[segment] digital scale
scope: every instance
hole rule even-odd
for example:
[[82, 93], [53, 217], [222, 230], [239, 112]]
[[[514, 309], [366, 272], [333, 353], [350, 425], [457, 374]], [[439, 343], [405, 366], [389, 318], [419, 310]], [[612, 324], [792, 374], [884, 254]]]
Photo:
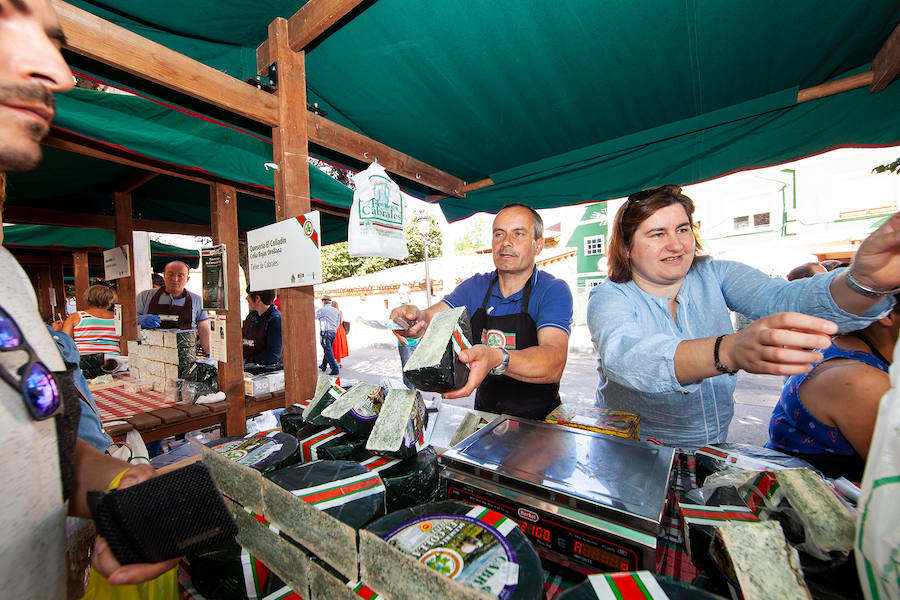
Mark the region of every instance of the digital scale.
[[515, 520], [545, 559], [581, 573], [647, 570], [655, 571], [656, 549], [673, 461], [674, 449], [557, 425], [502, 415], [443, 454], [442, 490], [447, 498], [492, 508]]

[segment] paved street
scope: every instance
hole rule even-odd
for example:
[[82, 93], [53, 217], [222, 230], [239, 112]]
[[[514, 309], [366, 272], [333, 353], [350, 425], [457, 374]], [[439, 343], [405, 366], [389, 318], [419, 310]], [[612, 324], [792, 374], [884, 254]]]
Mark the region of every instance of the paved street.
[[[735, 417], [730, 427], [728, 441], [763, 445], [768, 438], [767, 429], [771, 410], [781, 392], [781, 377], [747, 374], [742, 372], [738, 376], [738, 383], [735, 395]], [[342, 381], [356, 380], [378, 384], [385, 377], [400, 378], [400, 361], [395, 347], [380, 344], [363, 348], [351, 348], [351, 355], [343, 360]], [[564, 403], [591, 406], [597, 382], [596, 357], [584, 347], [575, 347], [570, 352], [561, 385], [561, 395]], [[474, 397], [446, 402], [468, 407], [473, 405]], [[321, 348], [317, 357], [321, 360]]]

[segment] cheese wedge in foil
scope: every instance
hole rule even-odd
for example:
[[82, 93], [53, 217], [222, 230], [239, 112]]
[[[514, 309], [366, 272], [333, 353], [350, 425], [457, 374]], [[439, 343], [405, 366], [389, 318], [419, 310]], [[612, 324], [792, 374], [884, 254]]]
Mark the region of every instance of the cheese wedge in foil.
[[329, 419], [321, 415], [322, 411], [340, 397], [344, 392], [343, 388], [337, 385], [334, 378], [323, 374], [319, 374], [317, 382], [316, 391], [308, 406], [303, 409], [303, 419], [308, 423], [316, 425], [330, 425]]
[[329, 419], [341, 429], [359, 437], [367, 437], [373, 428], [384, 401], [386, 390], [380, 386], [361, 382], [350, 388], [336, 400], [322, 411], [321, 416]]
[[468, 315], [464, 307], [460, 307], [436, 313], [432, 319], [424, 335], [403, 369], [404, 373], [418, 390], [437, 392], [446, 392], [463, 387], [467, 381], [469, 372], [468, 366], [459, 360], [458, 355], [461, 351], [472, 346], [472, 334]]
[[387, 395], [366, 445], [366, 449], [373, 453], [400, 458], [407, 458], [414, 455], [425, 447], [423, 435], [427, 422], [427, 416], [421, 395], [416, 390], [398, 389], [390, 389]]

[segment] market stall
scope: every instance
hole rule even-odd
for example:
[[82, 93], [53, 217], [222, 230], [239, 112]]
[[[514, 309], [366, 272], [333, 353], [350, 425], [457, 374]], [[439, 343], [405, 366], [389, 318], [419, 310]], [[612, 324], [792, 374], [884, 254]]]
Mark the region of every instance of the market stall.
[[[850, 144], [892, 144], [900, 140], [896, 85], [888, 87], [900, 69], [896, 6], [823, 6], [819, 3], [725, 5], [617, 6], [489, 3], [447, 4], [311, 0], [295, 14], [296, 2], [242, 10], [196, 4], [120, 2], [115, 6], [80, 0], [75, 5], [56, 3], [76, 68], [83, 74], [140, 94], [127, 102], [140, 110], [175, 104], [182, 115], [197, 109], [218, 116], [227, 128], [272, 138], [275, 220], [292, 219], [311, 210], [308, 153], [312, 150], [356, 168], [376, 159], [414, 193], [437, 195], [450, 218], [498, 208], [511, 199], [543, 208], [612, 197], [670, 179], [691, 182]], [[464, 493], [497, 496], [509, 486], [530, 498], [516, 507], [540, 516], [537, 499], [568, 505], [570, 521], [593, 523], [592, 528], [562, 534], [563, 522], [527, 534], [502, 511], [458, 503], [422, 506], [422, 496], [385, 516], [388, 487], [375, 463], [410, 460], [426, 450], [423, 409], [411, 391], [389, 390], [363, 449], [377, 453], [343, 473], [325, 473], [308, 459], [295, 467], [282, 458], [282, 475], [270, 477], [225, 458], [279, 454], [264, 440], [230, 439], [224, 453], [204, 452], [239, 527], [239, 540], [301, 596], [332, 598], [376, 591], [388, 597], [484, 597], [481, 593], [436, 573], [453, 571], [452, 557], [486, 558], [469, 579], [505, 598], [542, 597], [544, 587], [535, 572], [538, 540], [566, 540], [568, 561], [585, 557], [610, 567], [610, 546], [631, 537], [631, 566], [658, 567], [664, 491], [671, 497], [671, 452], [629, 442], [650, 470], [635, 469], [636, 488], [597, 489], [620, 474], [592, 471], [591, 462], [572, 470], [589, 478], [575, 490], [554, 488], [562, 476], [539, 464], [513, 473], [507, 460], [457, 446], [462, 455], [445, 454], [447, 471], [491, 480]], [[307, 428], [294, 456], [353, 451], [341, 415], [321, 416], [345, 392], [315, 379], [312, 287], [291, 287], [282, 292], [285, 340], [285, 404], [308, 402], [299, 412]], [[236, 268], [238, 191], [248, 189], [220, 166], [209, 180], [212, 241], [228, 245], [228, 268]], [[247, 423], [238, 364], [220, 362], [219, 377], [230, 401], [225, 433], [236, 439]], [[102, 154], [172, 175], [168, 153], [136, 139], [127, 158], [105, 149]], [[132, 229], [132, 187], [122, 186], [115, 194], [117, 240]], [[239, 317], [231, 311], [226, 324], [229, 355], [240, 354]], [[76, 92], [68, 98], [100, 106], [112, 102], [103, 92]], [[85, 150], [78, 131], [57, 132], [54, 143]], [[445, 553], [419, 544], [421, 533], [453, 546]], [[617, 531], [590, 549], [582, 539], [605, 529]], [[607, 440], [553, 427], [565, 446], [576, 436]], [[504, 425], [496, 420], [470, 441], [486, 439]], [[744, 534], [722, 536], [725, 555]], [[653, 503], [652, 512], [626, 505], [637, 498]], [[397, 550], [398, 545], [422, 559], [426, 567]], [[102, 127], [94, 123], [90, 139], [102, 138]], [[229, 286], [232, 307], [241, 291]], [[152, 157], [138, 164], [137, 153]]]

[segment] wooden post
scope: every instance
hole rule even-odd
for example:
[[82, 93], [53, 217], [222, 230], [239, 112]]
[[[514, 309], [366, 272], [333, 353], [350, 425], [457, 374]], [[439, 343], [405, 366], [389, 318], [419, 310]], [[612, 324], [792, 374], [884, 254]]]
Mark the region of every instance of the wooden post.
[[[279, 86], [275, 94], [278, 100], [278, 126], [273, 128], [274, 162], [280, 167], [275, 173], [275, 197], [276, 221], [292, 218], [310, 211], [310, 186], [308, 170], [308, 145], [306, 108], [305, 53], [292, 51], [289, 45], [287, 20], [277, 17], [269, 26], [269, 48], [274, 50], [274, 57], [277, 65]], [[314, 318], [314, 286], [282, 288], [280, 294], [282, 311], [283, 360], [285, 368], [285, 406], [312, 398], [316, 384], [316, 342]]]
[[37, 281], [35, 286], [38, 299], [39, 310], [45, 321], [54, 319], [50, 316], [53, 314], [51, 302], [50, 288], [51, 286], [50, 265], [40, 265], [37, 270]]
[[55, 314], [51, 315], [51, 320], [55, 321], [58, 313], [65, 319], [66, 315], [66, 300], [63, 268], [61, 254], [54, 252], [51, 256], [50, 276], [53, 288], [55, 292], [56, 304]]
[[115, 245], [118, 247], [128, 244], [128, 258], [132, 274], [117, 280], [117, 292], [122, 314], [122, 329], [120, 341], [120, 350], [123, 355], [127, 355], [127, 340], [137, 340], [137, 324], [136, 301], [134, 270], [135, 266], [133, 246], [132, 198], [130, 193], [115, 191], [114, 195], [115, 217]]
[[240, 298], [237, 208], [236, 188], [217, 183], [211, 186], [210, 208], [212, 236], [213, 244], [225, 243], [226, 250], [227, 305], [229, 309], [226, 315], [226, 344], [227, 362], [218, 362], [218, 382], [219, 390], [225, 392], [226, 398], [230, 405], [226, 417], [226, 436], [242, 435], [246, 433], [246, 407], [243, 383], [243, 367]]
[[85, 310], [87, 307], [84, 297], [85, 293], [89, 287], [89, 265], [88, 252], [85, 250], [75, 250], [73, 254], [73, 264], [75, 287], [75, 292], [76, 306], [77, 310]]

